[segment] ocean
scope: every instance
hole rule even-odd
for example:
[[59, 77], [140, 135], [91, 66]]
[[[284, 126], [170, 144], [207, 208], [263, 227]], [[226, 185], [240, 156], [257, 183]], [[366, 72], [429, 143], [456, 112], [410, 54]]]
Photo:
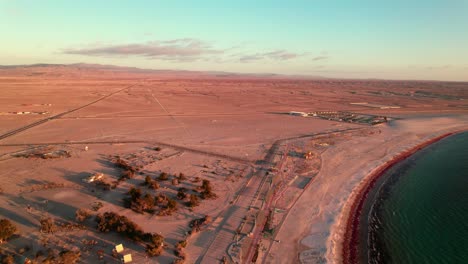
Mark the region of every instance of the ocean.
[[366, 199], [363, 211], [360, 217], [359, 238], [359, 249], [360, 263], [468, 263], [468, 132], [446, 138], [427, 147], [389, 169], [377, 182], [375, 186]]

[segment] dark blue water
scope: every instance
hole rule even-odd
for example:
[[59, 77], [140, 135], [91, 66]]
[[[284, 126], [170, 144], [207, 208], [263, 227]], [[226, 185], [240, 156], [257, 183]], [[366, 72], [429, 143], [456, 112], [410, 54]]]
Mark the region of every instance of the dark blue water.
[[364, 263], [468, 263], [468, 133], [462, 133], [442, 140], [417, 153], [408, 159], [395, 166], [384, 175], [379, 185], [366, 202], [365, 211], [361, 219], [361, 258]]

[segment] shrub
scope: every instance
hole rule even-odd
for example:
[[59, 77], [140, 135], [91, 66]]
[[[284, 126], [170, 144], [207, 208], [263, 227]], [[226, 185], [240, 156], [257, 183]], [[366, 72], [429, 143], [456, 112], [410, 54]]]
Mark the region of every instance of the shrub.
[[180, 180], [178, 181], [186, 180], [186, 176], [182, 173], [179, 173], [178, 179]]
[[168, 174], [164, 172], [162, 172], [159, 177], [158, 179], [162, 181], [168, 180], [169, 178]]
[[155, 190], [155, 189], [159, 189], [160, 187], [159, 183], [155, 181], [153, 181], [149, 186], [149, 188]]
[[162, 252], [164, 244], [164, 237], [158, 234], [154, 233], [147, 233], [146, 236], [149, 241], [149, 244], [147, 244], [146, 251], [149, 256], [158, 256], [162, 254]]
[[145, 180], [144, 185], [150, 185], [152, 181], [151, 177], [148, 175], [145, 177]]
[[46, 233], [51, 233], [55, 232], [56, 228], [55, 222], [54, 222], [52, 218], [48, 217], [40, 220], [41, 227], [40, 231]]
[[87, 209], [81, 208], [76, 211], [76, 221], [81, 222], [85, 221], [85, 220], [91, 216], [91, 211]]
[[151, 244], [147, 244], [146, 249], [146, 253], [151, 257], [158, 256], [162, 254], [163, 248], [161, 247], [157, 247]]
[[93, 202], [92, 209], [94, 211], [98, 211], [101, 207], [102, 209], [103, 205], [102, 202], [95, 202], [94, 204]]
[[132, 187], [128, 192], [128, 193], [131, 197], [131, 199], [132, 201], [137, 199], [141, 197], [142, 196], [142, 192], [141, 189]]
[[210, 181], [208, 180], [203, 180], [202, 183], [201, 189], [203, 190], [201, 193], [201, 198], [204, 199], [212, 199], [217, 197], [217, 196], [213, 191], [213, 189]]
[[200, 202], [198, 197], [197, 195], [191, 194], [190, 197], [190, 199], [188, 203], [186, 204], [190, 207], [194, 207], [199, 206]]
[[10, 220], [6, 219], [0, 219], [0, 243], [10, 238], [17, 230], [16, 226], [12, 224]]
[[186, 259], [186, 255], [184, 251], [181, 249], [176, 248], [175, 252], [174, 250], [175, 255], [181, 259], [185, 260]]
[[136, 212], [141, 213], [143, 213], [143, 211], [150, 212], [152, 212], [153, 208], [155, 204], [155, 198], [149, 194], [145, 194], [142, 198], [135, 198], [137, 199], [131, 201], [130, 204], [130, 208]]
[[185, 260], [180, 258], [178, 258], [174, 260], [173, 263], [174, 264], [184, 264], [185, 262]]
[[135, 174], [133, 170], [125, 170], [122, 174], [120, 178], [120, 180], [131, 179], [133, 178]]
[[187, 245], [187, 240], [183, 240], [176, 243], [176, 249], [181, 249], [186, 247]]
[[156, 246], [159, 247], [165, 246], [164, 245], [164, 238], [163, 236], [156, 233], [147, 233], [147, 237], [150, 242], [151, 243]]
[[186, 190], [186, 189], [182, 187], [178, 189], [177, 198], [180, 200], [182, 200], [186, 198], [187, 197]]
[[159, 193], [160, 194], [156, 195], [155, 200], [156, 198], [156, 203], [159, 204], [166, 202], [168, 199], [168, 198], [165, 194]]
[[177, 178], [173, 178], [175, 179], [172, 179], [172, 185], [178, 185], [179, 183], [178, 179]]
[[177, 209], [177, 202], [175, 200], [168, 198], [167, 208], [172, 211]]

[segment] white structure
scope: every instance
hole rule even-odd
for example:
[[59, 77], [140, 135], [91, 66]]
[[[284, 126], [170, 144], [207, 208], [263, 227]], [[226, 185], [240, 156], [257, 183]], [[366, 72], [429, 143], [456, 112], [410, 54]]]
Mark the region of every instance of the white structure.
[[307, 117], [308, 115], [308, 114], [304, 112], [290, 111], [289, 114], [290, 115], [298, 116]]
[[82, 180], [87, 183], [91, 183], [98, 180], [101, 180], [103, 177], [104, 176], [103, 173], [96, 173], [92, 175]]
[[123, 252], [124, 248], [122, 244], [117, 245], [115, 246], [115, 250], [118, 254], [119, 253]]
[[132, 262], [132, 258], [131, 254], [126, 254], [125, 256], [124, 254], [122, 261], [123, 259], [123, 263], [128, 263]]

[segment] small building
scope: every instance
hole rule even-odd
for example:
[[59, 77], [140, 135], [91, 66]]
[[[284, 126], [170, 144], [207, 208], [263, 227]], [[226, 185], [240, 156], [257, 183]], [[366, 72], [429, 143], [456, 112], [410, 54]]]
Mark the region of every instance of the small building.
[[132, 262], [132, 256], [131, 254], [128, 254], [124, 255], [122, 259], [123, 263], [128, 263]]
[[104, 173], [96, 173], [92, 175], [82, 180], [87, 183], [91, 183], [102, 179], [104, 175], [102, 174]]
[[118, 254], [119, 253], [123, 252], [124, 248], [122, 244], [117, 245], [115, 246], [115, 250]]

